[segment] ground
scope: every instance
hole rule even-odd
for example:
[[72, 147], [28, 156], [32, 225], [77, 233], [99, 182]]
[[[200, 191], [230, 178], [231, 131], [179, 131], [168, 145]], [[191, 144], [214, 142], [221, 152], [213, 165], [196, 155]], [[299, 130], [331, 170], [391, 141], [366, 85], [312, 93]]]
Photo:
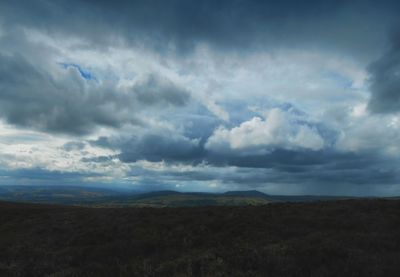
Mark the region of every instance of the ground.
[[400, 200], [344, 200], [337, 201], [298, 203], [275, 203], [259, 206], [153, 208], [94, 208], [1, 202], [0, 207], [0, 276], [317, 276], [400, 276]]

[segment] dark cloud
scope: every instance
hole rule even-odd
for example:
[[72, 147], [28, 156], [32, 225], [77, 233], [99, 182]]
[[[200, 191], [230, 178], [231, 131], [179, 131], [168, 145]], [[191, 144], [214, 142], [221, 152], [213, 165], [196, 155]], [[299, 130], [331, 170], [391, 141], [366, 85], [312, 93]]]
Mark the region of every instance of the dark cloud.
[[371, 54], [379, 39], [384, 37], [386, 28], [396, 20], [396, 11], [399, 7], [398, 1], [346, 1], [312, 0], [299, 2], [295, 0], [272, 1], [252, 0], [248, 1], [236, 0], [218, 0], [188, 1], [184, 0], [162, 1], [91, 1], [68, 1], [33, 1], [28, 3], [24, 1], [2, 1], [0, 6], [3, 24], [8, 28], [17, 25], [27, 26], [40, 29], [53, 34], [76, 36], [91, 40], [96, 47], [106, 46], [122, 39], [124, 42], [145, 44], [159, 50], [168, 48], [172, 42], [180, 52], [184, 52], [201, 42], [226, 49], [231, 48], [256, 46], [267, 47], [279, 45], [289, 47], [294, 44], [297, 48], [301, 45], [313, 46], [320, 44], [327, 48], [351, 50], [354, 55]]
[[128, 119], [122, 118], [121, 109], [133, 108], [133, 98], [118, 94], [104, 87], [93, 90], [87, 89], [78, 71], [74, 68], [67, 69], [66, 80], [56, 80], [49, 74], [38, 68], [20, 55], [7, 56], [0, 54], [0, 115], [10, 123], [21, 126], [54, 132], [78, 134], [85, 134], [90, 132], [98, 125], [117, 127]]
[[113, 161], [111, 160], [116, 157], [113, 156], [99, 156], [95, 157], [89, 157], [91, 158], [84, 157], [80, 160], [83, 162], [87, 162], [102, 163]]
[[369, 108], [372, 112], [381, 113], [385, 113], [400, 112], [400, 31], [392, 39], [390, 50], [378, 60], [373, 63], [369, 66], [370, 80], [371, 84], [370, 86], [371, 96], [369, 104]]
[[[364, 168], [366, 165], [377, 158], [372, 154], [366, 154], [359, 156], [349, 152], [339, 152], [330, 146], [325, 149], [314, 151], [306, 149], [296, 149], [292, 150], [282, 148], [278, 145], [272, 148], [266, 146], [255, 151], [247, 151], [239, 149], [216, 149], [207, 147], [206, 143], [209, 137], [189, 138], [184, 135], [169, 129], [162, 129], [145, 130], [141, 129], [136, 131], [136, 135], [125, 137], [101, 137], [94, 141], [88, 141], [92, 145], [115, 150], [121, 152], [118, 156], [122, 162], [131, 163], [140, 160], [145, 160], [153, 162], [165, 161], [169, 163], [186, 163], [195, 165], [204, 162], [213, 166], [223, 167], [226, 166], [234, 166], [242, 168], [272, 168], [279, 171], [292, 172], [303, 172], [314, 166], [323, 166], [331, 168], [334, 170], [343, 169]], [[214, 128], [212, 125], [208, 128]], [[208, 132], [204, 129], [204, 133]]]
[[63, 149], [66, 151], [76, 151], [83, 150], [85, 148], [86, 144], [82, 142], [76, 141], [72, 141], [67, 143], [66, 142], [63, 146]]
[[140, 160], [145, 160], [153, 162], [165, 161], [170, 162], [198, 162], [200, 157], [203, 155], [203, 150], [200, 145], [198, 140], [192, 140], [172, 132], [168, 131], [163, 134], [154, 131], [143, 134], [140, 136], [133, 137], [119, 145], [121, 152], [119, 156], [120, 160], [124, 162], [134, 162]]
[[208, 165], [208, 167], [194, 167], [190, 170], [165, 169], [163, 172], [134, 167], [130, 175], [145, 179], [147, 184], [165, 182], [166, 186], [171, 184], [184, 184], [192, 182], [211, 182], [218, 181], [220, 186], [217, 190], [238, 189], [259, 189], [268, 191], [272, 193], [289, 194], [316, 194], [349, 195], [375, 195], [384, 193], [382, 189], [390, 189], [398, 184], [400, 180], [398, 169], [392, 166], [388, 166], [388, 161], [378, 159], [368, 154], [332, 154], [317, 153], [325, 157], [320, 165], [311, 163], [305, 165], [298, 163], [292, 164], [283, 162], [279, 165], [269, 164], [268, 168], [237, 167], [234, 169], [223, 166]]
[[140, 124], [140, 119], [135, 115], [145, 106], [151, 106], [158, 103], [179, 106], [185, 105], [189, 98], [188, 92], [176, 86], [170, 81], [151, 75], [148, 82], [133, 86], [128, 93], [118, 91], [115, 87], [104, 84], [99, 84], [94, 80], [87, 80], [82, 75], [81, 71], [75, 67], [67, 67], [60, 79], [56, 79], [44, 69], [29, 62], [26, 58], [19, 54], [11, 55], [0, 54], [0, 116], [5, 118], [10, 124], [52, 132], [74, 134], [78, 135], [87, 134], [94, 130], [97, 126], [105, 126], [117, 128], [126, 123]]
[[93, 173], [70, 172], [66, 172], [54, 170], [49, 170], [41, 168], [20, 168], [22, 169], [8, 170], [4, 170], [0, 169], [0, 177], [3, 179], [2, 184], [7, 185], [16, 184], [23, 185], [42, 184], [61, 185], [65, 184], [72, 185], [82, 184], [82, 177], [94, 177], [99, 176], [99, 174]]
[[190, 95], [185, 89], [177, 87], [178, 86], [168, 80], [155, 75], [149, 75], [146, 79], [139, 83], [134, 87], [134, 92], [137, 98], [142, 104], [149, 105], [153, 105], [158, 104], [163, 105], [168, 104], [176, 106], [183, 106], [187, 104], [189, 100]]
[[104, 136], [101, 136], [95, 140], [89, 140], [88, 142], [90, 145], [103, 148], [116, 149], [117, 146], [112, 143], [108, 137]]
[[[372, 152], [340, 152], [332, 148], [318, 151], [276, 149], [267, 153], [251, 154], [233, 150], [229, 152], [216, 153], [205, 148], [203, 143], [163, 131], [132, 138], [124, 142], [120, 142], [112, 147], [122, 152], [117, 156], [123, 163], [133, 163], [139, 160], [145, 160], [153, 162], [164, 161], [168, 164], [194, 165], [193, 170], [185, 171], [167, 171], [157, 172], [141, 169], [138, 176], [145, 176], [149, 178], [168, 180], [178, 182], [218, 180], [226, 184], [235, 184], [243, 188], [255, 188], [268, 184], [295, 184], [300, 187], [307, 186], [311, 193], [321, 193], [328, 188], [331, 193], [335, 193], [335, 186], [338, 186], [338, 192], [345, 193], [347, 187], [352, 190], [359, 186], [361, 195], [363, 186], [384, 185], [397, 184], [400, 180], [399, 171], [392, 165], [396, 162]], [[102, 146], [113, 145], [112, 141], [102, 138]], [[200, 164], [209, 165], [208, 169], [196, 167]], [[225, 171], [224, 168], [235, 167], [236, 171]], [[351, 193], [358, 194], [357, 190]], [[103, 159], [108, 161], [110, 157]]]

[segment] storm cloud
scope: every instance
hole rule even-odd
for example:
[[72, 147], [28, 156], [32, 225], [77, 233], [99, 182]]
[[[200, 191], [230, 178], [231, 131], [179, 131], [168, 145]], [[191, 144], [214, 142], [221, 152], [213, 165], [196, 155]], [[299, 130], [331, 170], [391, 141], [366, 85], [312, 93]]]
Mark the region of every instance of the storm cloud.
[[400, 21], [398, 1], [341, 0], [279, 1], [243, 0], [197, 1], [176, 0], [168, 1], [22, 1], [0, 1], [0, 182], [48, 184], [59, 179], [68, 184], [93, 184], [134, 188], [139, 190], [176, 189], [195, 191], [220, 191], [236, 189], [258, 189], [268, 193], [313, 194], [392, 195], [400, 193], [398, 164], [400, 155], [400, 39], [399, 35]]
[[181, 106], [188, 102], [189, 93], [177, 87], [171, 82], [152, 75], [147, 77], [147, 80], [129, 88], [131, 94], [119, 89], [112, 85], [99, 84], [94, 80], [88, 80], [88, 75], [84, 75], [81, 68], [73, 67], [64, 67], [64, 72], [56, 77], [30, 62], [19, 54], [9, 56], [0, 54], [0, 116], [4, 117], [9, 123], [26, 127], [53, 132], [68, 133], [81, 135], [89, 133], [99, 126], [107, 126], [117, 128], [126, 123], [140, 124], [140, 120], [136, 115], [142, 103], [151, 106], [156, 104]]
[[389, 51], [380, 58], [369, 66], [369, 71], [371, 75], [371, 98], [369, 104], [370, 110], [377, 113], [385, 113], [400, 112], [400, 33], [398, 32], [392, 38]]
[[385, 31], [397, 19], [395, 10], [399, 8], [397, 1], [344, 1], [312, 0], [300, 2], [292, 0], [276, 1], [205, 0], [196, 2], [179, 0], [167, 1], [123, 1], [114, 2], [85, 0], [87, 1], [37, 1], [30, 3], [23, 1], [2, 1], [1, 8], [5, 16], [1, 19], [6, 28], [17, 26], [28, 26], [58, 35], [79, 36], [90, 40], [99, 47], [105, 46], [121, 40], [128, 43], [141, 44], [165, 50], [172, 46], [177, 48], [184, 53], [200, 43], [208, 43], [214, 46], [229, 49], [239, 48], [243, 50], [249, 47], [287, 47], [293, 43], [310, 47], [319, 44], [330, 49], [339, 48], [356, 53], [368, 55], [375, 52], [373, 48], [384, 35], [379, 31]]

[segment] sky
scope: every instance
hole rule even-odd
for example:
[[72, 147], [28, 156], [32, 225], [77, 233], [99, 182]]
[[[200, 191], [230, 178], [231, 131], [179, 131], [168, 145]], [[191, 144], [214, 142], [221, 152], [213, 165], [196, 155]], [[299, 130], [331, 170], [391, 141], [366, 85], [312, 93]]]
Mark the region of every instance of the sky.
[[60, 185], [95, 186], [142, 191], [164, 190], [221, 192], [232, 190], [258, 190], [266, 193], [294, 195], [305, 194], [328, 195], [383, 196], [400, 195], [400, 3], [396, 1], [377, 1], [339, 0], [335, 1], [179, 0], [125, 1], [63, 0], [4, 1], [0, 2], [0, 185]]

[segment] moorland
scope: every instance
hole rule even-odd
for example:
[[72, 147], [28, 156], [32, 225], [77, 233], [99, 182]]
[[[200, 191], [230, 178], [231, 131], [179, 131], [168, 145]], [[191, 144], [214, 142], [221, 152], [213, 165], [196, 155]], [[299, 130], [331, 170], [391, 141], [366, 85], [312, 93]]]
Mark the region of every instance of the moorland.
[[90, 207], [12, 202], [0, 202], [0, 276], [316, 276], [400, 276], [400, 200], [391, 199], [351, 199], [345, 200], [294, 202], [280, 202], [257, 205], [179, 207], [154, 208], [150, 207]]

